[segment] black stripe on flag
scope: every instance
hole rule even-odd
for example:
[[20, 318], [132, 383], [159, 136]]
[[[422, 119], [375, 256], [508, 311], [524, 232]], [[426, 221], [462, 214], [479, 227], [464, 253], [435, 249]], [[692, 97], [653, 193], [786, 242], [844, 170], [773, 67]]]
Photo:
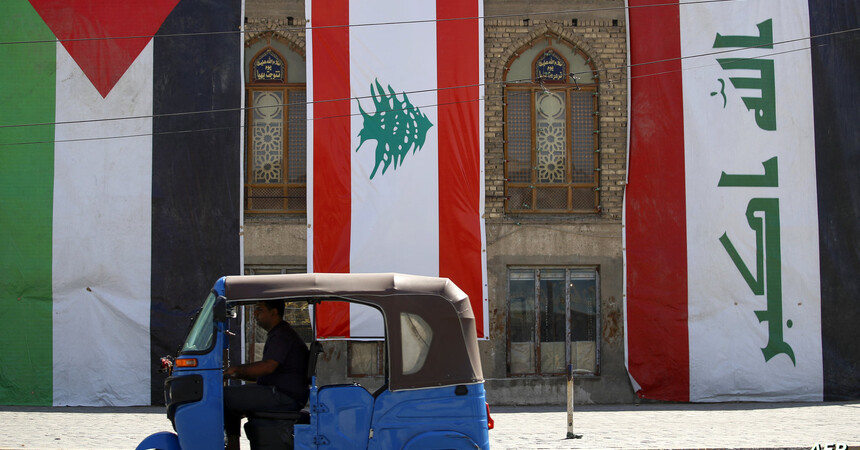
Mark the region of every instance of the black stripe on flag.
[[860, 128], [858, 124], [858, 106], [860, 102], [860, 53], [857, 49], [860, 21], [860, 3], [853, 1], [809, 0], [811, 34], [817, 182], [819, 214], [824, 400], [860, 399], [860, 284], [856, 280], [860, 269], [860, 176]]
[[[152, 364], [152, 404], [164, 404], [163, 385], [165, 376], [157, 371], [159, 358], [167, 354], [175, 355], [185, 336], [193, 311], [199, 307], [218, 276], [239, 274], [240, 172], [240, 117], [242, 82], [239, 35], [224, 31], [239, 31], [241, 24], [241, 0], [182, 0], [162, 26], [154, 41], [154, 110], [152, 220], [152, 263], [150, 332]], [[163, 114], [218, 110], [229, 112], [167, 116]]]

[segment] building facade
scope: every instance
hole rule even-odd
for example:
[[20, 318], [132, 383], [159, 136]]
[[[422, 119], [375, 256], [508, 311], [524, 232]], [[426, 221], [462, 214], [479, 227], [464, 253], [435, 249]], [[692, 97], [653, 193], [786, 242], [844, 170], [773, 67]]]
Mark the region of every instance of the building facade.
[[[626, 175], [627, 103], [626, 33], [624, 1], [614, 0], [520, 2], [484, 1], [485, 100], [485, 211], [490, 337], [480, 343], [488, 400], [494, 404], [563, 404], [566, 400], [566, 374], [569, 365], [576, 371], [576, 401], [587, 403], [631, 402], [635, 398], [624, 363], [623, 309], [622, 208]], [[307, 245], [306, 190], [305, 4], [301, 1], [246, 0], [245, 45], [246, 104], [244, 258], [246, 274], [306, 272]], [[368, 387], [381, 384], [385, 356], [376, 342], [330, 342], [319, 365], [332, 382], [355, 380]], [[251, 358], [262, 349], [249, 336], [247, 349]], [[298, 323], [305, 311], [293, 311]]]

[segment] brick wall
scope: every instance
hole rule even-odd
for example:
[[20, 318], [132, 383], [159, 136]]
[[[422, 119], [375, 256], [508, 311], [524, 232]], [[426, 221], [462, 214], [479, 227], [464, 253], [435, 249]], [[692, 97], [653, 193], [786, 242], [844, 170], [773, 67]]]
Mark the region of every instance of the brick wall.
[[305, 29], [306, 23], [304, 19], [294, 19], [291, 21], [286, 17], [280, 17], [258, 18], [247, 17], [245, 24], [245, 41], [246, 47], [257, 40], [266, 38], [269, 35], [275, 35], [283, 41], [289, 43], [294, 50], [301, 55], [305, 55], [306, 50], [305, 39]]
[[[522, 217], [506, 217], [504, 213], [504, 142], [503, 91], [504, 69], [519, 49], [548, 34], [566, 40], [589, 55], [599, 73], [600, 175], [600, 202], [602, 210], [599, 220], [619, 221], [621, 217], [622, 199], [626, 168], [627, 110], [626, 29], [622, 20], [578, 20], [575, 27], [571, 18], [537, 16], [530, 18], [522, 17], [485, 20], [485, 134], [486, 220], [529, 220]], [[569, 218], [573, 220], [595, 220], [594, 216], [586, 218]]]

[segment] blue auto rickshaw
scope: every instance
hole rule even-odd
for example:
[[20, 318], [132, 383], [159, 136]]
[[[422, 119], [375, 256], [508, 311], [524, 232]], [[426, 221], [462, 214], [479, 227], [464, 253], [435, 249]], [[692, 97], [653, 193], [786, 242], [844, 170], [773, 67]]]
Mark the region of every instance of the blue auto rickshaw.
[[319, 341], [311, 341], [309, 369], [310, 396], [307, 408], [296, 412], [259, 411], [251, 414], [244, 428], [253, 449], [462, 449], [489, 448], [488, 430], [492, 425], [485, 394], [473, 313], [467, 295], [448, 279], [398, 274], [289, 274], [281, 275], [230, 276], [219, 279], [204, 302], [165, 383], [167, 412], [176, 432], [160, 432], [147, 437], [137, 449], [224, 449], [223, 396], [223, 370], [228, 362], [224, 356], [229, 346], [227, 324], [240, 306], [263, 300], [279, 299], [316, 305], [326, 302], [350, 302], [369, 306], [381, 312], [385, 325], [386, 383], [372, 393], [357, 383], [318, 386], [315, 372]]

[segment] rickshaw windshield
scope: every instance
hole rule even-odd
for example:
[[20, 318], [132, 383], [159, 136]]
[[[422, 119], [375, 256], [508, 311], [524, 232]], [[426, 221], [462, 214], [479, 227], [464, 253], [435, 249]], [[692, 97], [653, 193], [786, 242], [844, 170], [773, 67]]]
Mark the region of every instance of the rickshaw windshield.
[[199, 352], [208, 350], [211, 346], [213, 342], [214, 333], [213, 312], [217, 297], [214, 292], [211, 292], [205, 301], [188, 335], [181, 352]]

